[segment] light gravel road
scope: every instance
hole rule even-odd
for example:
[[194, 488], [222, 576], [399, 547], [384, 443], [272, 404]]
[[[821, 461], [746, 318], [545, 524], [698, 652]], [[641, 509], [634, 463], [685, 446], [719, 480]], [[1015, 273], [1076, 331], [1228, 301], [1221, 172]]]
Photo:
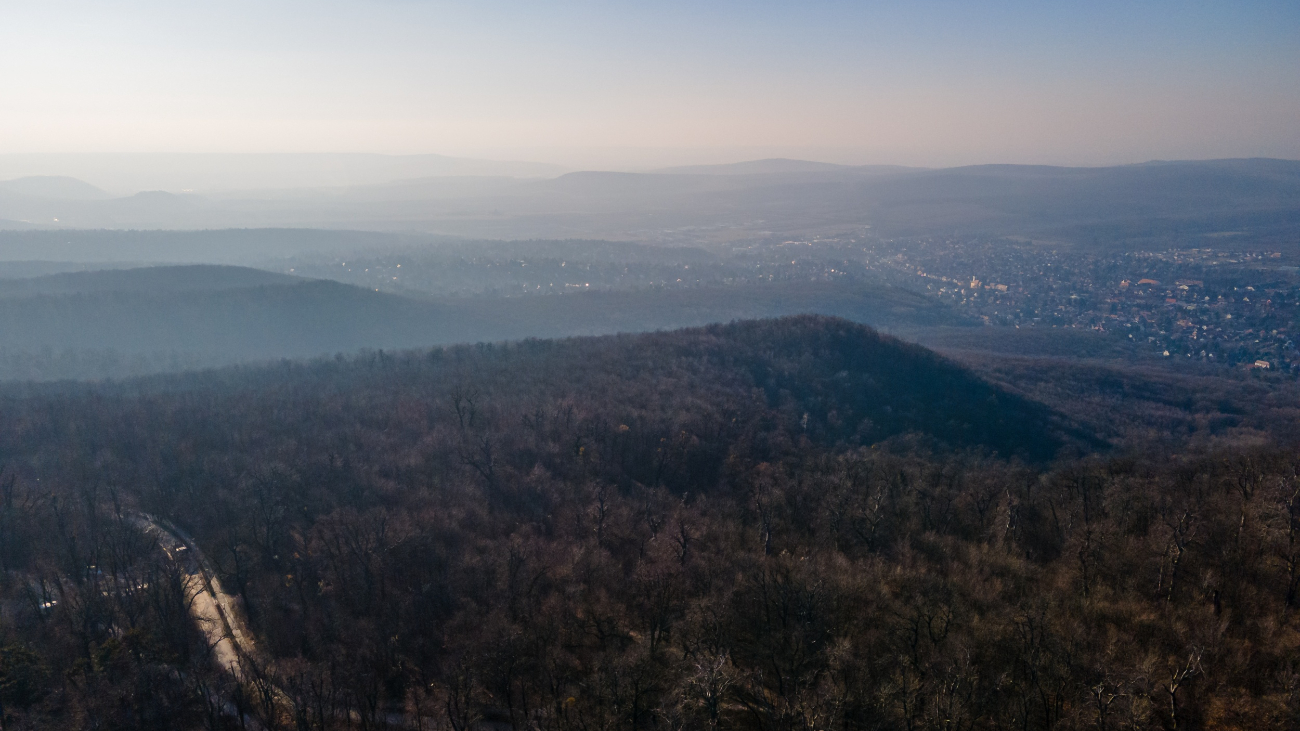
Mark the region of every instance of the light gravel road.
[[249, 678], [246, 665], [256, 654], [255, 643], [234, 597], [223, 590], [216, 572], [189, 536], [177, 527], [164, 520], [140, 513], [135, 519], [141, 529], [156, 539], [164, 552], [186, 573], [191, 615], [208, 640], [218, 664], [230, 672], [241, 683]]

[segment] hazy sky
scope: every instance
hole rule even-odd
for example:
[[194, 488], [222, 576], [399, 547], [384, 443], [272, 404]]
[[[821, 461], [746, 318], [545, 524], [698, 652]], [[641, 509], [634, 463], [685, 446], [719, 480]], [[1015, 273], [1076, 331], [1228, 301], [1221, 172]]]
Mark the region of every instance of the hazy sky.
[[973, 2], [708, 2], [529, 2], [389, 0], [86, 2], [0, 0], [0, 152], [337, 152], [434, 153], [532, 159], [576, 165], [640, 165], [783, 155], [852, 162], [940, 165], [986, 162], [1111, 163], [1152, 159], [1263, 156], [1300, 158], [1300, 2], [1099, 1]]

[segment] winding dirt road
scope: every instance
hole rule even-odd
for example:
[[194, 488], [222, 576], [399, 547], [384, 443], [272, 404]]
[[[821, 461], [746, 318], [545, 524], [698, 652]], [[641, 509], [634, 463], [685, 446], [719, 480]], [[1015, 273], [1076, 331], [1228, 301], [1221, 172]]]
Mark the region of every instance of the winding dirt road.
[[[183, 531], [168, 521], [140, 512], [132, 518], [140, 529], [156, 539], [162, 549], [185, 573], [191, 616], [206, 637], [213, 650], [215, 661], [242, 684], [253, 680], [255, 664], [258, 655], [253, 636], [233, 596], [223, 590], [215, 570], [192, 539]], [[384, 714], [387, 725], [398, 728], [422, 727], [418, 721], [399, 713]], [[292, 713], [292, 704], [280, 689], [274, 687], [272, 703], [282, 715]], [[230, 715], [242, 716], [233, 706], [226, 704]], [[346, 712], [349, 719], [359, 716], [354, 710]], [[245, 722], [253, 720], [243, 715]]]
[[256, 649], [252, 634], [238, 609], [234, 598], [223, 590], [214, 569], [190, 537], [181, 530], [167, 521], [145, 514], [138, 514], [134, 520], [141, 529], [155, 538], [167, 556], [186, 572], [187, 589], [190, 594], [190, 613], [207, 638], [218, 664], [227, 670], [241, 683], [249, 678], [246, 665], [250, 658], [256, 657]]

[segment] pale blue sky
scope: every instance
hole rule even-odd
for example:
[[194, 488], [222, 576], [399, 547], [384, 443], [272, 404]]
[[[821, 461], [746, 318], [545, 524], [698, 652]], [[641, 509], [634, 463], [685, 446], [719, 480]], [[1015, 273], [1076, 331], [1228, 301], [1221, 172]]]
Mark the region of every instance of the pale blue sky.
[[278, 2], [0, 2], [0, 152], [173, 151], [351, 151], [474, 155], [622, 166], [783, 155], [856, 162], [939, 165], [997, 161], [1094, 164], [1152, 159], [1266, 155], [1300, 158], [1300, 2], [1104, 2], [444, 2], [417, 0]]

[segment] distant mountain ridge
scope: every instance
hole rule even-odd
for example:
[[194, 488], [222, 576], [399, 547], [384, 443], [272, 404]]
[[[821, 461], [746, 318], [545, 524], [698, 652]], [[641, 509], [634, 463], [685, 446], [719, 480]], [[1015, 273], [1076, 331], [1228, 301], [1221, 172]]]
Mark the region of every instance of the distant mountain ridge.
[[101, 200], [112, 198], [111, 194], [79, 179], [63, 176], [31, 176], [0, 181], [0, 194], [6, 194], [54, 200]]
[[177, 192], [247, 189], [293, 188], [379, 184], [396, 180], [434, 176], [489, 175], [516, 177], [545, 177], [565, 172], [561, 166], [541, 163], [471, 159], [441, 155], [390, 155], [359, 153], [272, 153], [256, 154], [158, 153], [72, 153], [64, 154], [0, 154], [0, 178], [39, 175], [69, 176], [91, 181], [120, 195], [146, 190], [163, 190]]
[[311, 280], [239, 267], [173, 266], [58, 274], [30, 279], [0, 281], [0, 352], [114, 351], [125, 354], [177, 353], [187, 361], [222, 363], [345, 352], [366, 348], [405, 348], [457, 343], [645, 331], [743, 319], [810, 313], [839, 316], [874, 325], [955, 325], [963, 323], [947, 309], [913, 293], [890, 287], [795, 282], [672, 291], [597, 292], [505, 298], [454, 297], [413, 299], [326, 280]]
[[13, 298], [45, 295], [89, 294], [99, 292], [135, 292], [150, 293], [212, 291], [271, 285], [295, 284], [306, 280], [292, 276], [243, 267], [212, 265], [193, 265], [189, 266], [163, 266], [57, 273], [29, 278], [0, 280], [0, 298]]
[[292, 256], [296, 254], [346, 252], [362, 249], [408, 246], [442, 240], [432, 236], [360, 231], [262, 228], [245, 228], [206, 230], [43, 230], [42, 229], [0, 230], [0, 261], [129, 262], [165, 262], [183, 264], [230, 264]]
[[764, 159], [724, 164], [678, 166], [649, 171], [658, 174], [723, 175], [766, 174], [800, 172], [820, 172], [842, 170], [851, 166], [838, 164], [785, 158]]
[[[313, 228], [426, 233], [484, 239], [624, 239], [690, 244], [816, 231], [865, 229], [888, 236], [953, 234], [1021, 237], [1132, 250], [1144, 247], [1195, 246], [1198, 238], [1225, 230], [1242, 231], [1236, 245], [1300, 249], [1300, 161], [1267, 159], [1158, 162], [1095, 168], [1006, 165], [983, 165], [944, 169], [891, 169], [844, 167], [798, 161], [754, 161], [707, 172], [700, 168], [643, 173], [585, 171], [531, 180], [475, 177], [458, 184], [453, 178], [428, 178], [360, 187], [320, 188], [220, 196], [145, 194], [125, 199], [74, 201], [0, 196], [0, 220], [20, 221], [17, 227], [136, 229]], [[22, 258], [52, 258], [28, 252]]]

